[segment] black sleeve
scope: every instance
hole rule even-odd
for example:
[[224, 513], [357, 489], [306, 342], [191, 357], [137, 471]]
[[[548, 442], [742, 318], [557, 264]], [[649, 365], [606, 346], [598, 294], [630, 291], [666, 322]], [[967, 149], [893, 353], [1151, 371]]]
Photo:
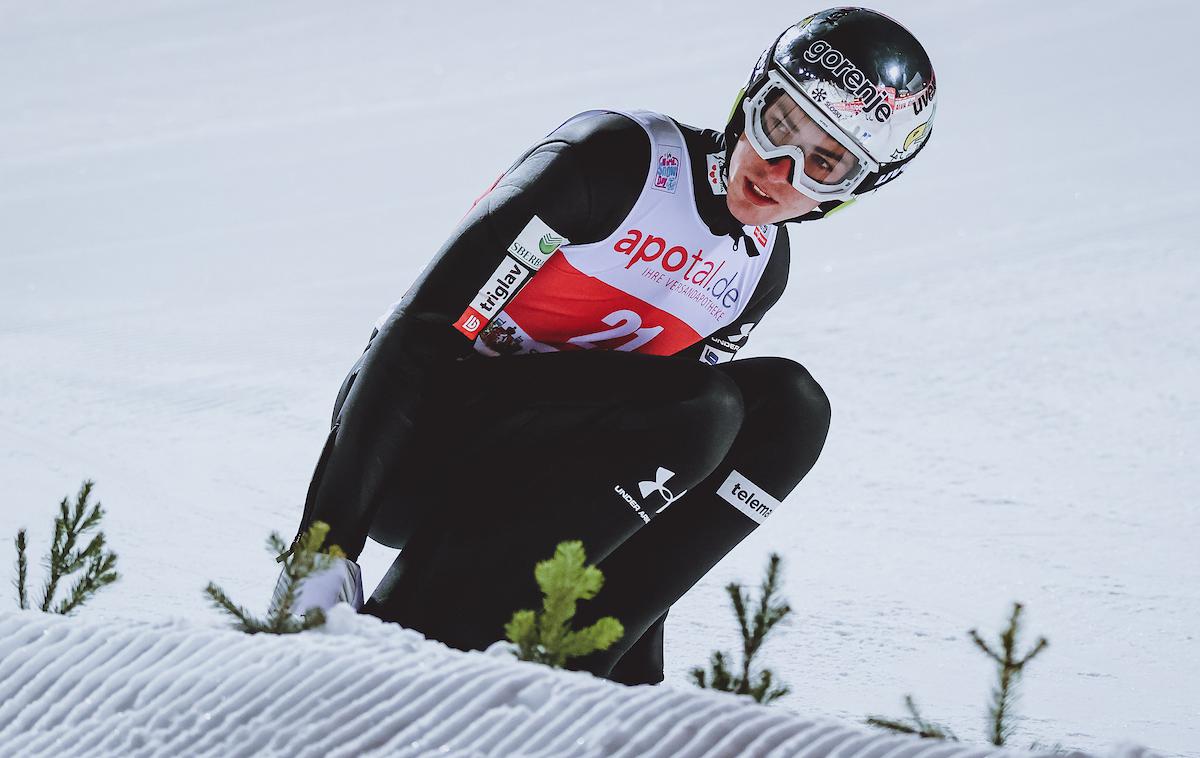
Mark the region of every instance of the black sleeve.
[[[736, 353], [748, 343], [750, 331], [758, 325], [768, 310], [776, 304], [786, 288], [790, 266], [790, 239], [787, 226], [781, 226], [778, 231], [776, 245], [761, 279], [746, 308], [735, 321], [676, 355], [710, 363], [725, 362], [734, 359]], [[750, 244], [749, 240], [744, 240], [744, 244]]]
[[436, 365], [473, 353], [472, 342], [453, 326], [506, 255], [507, 248], [535, 214], [569, 242], [597, 242], [612, 233], [640, 196], [650, 165], [650, 138], [638, 123], [617, 113], [596, 113], [559, 128], [521, 157], [467, 214], [403, 297], [377, 327], [332, 428], [308, 494], [302, 528], [316, 519], [331, 524], [328, 540], [355, 558], [361, 549], [378, 504], [374, 495], [396, 468], [394, 462], [409, 458], [412, 434]]
[[641, 192], [650, 163], [650, 139], [642, 127], [626, 116], [605, 112], [587, 116], [554, 131], [520, 158], [485, 196], [469, 211], [396, 307], [412, 318], [446, 325], [452, 336], [457, 335], [454, 352], [468, 353], [472, 342], [450, 328], [505, 256], [506, 249], [535, 214], [574, 245], [599, 241], [611, 234], [632, 208]]

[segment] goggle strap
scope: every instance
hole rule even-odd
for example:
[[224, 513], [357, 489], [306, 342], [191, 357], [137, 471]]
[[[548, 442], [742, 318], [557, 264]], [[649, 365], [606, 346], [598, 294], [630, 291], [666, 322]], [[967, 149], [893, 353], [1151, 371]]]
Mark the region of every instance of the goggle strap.
[[899, 161], [882, 164], [877, 172], [872, 175], [855, 189], [854, 194], [859, 195], [872, 191], [888, 183], [898, 176], [898, 171], [902, 169], [925, 148], [932, 136], [932, 127], [929, 127], [929, 132], [915, 151], [910, 155]]

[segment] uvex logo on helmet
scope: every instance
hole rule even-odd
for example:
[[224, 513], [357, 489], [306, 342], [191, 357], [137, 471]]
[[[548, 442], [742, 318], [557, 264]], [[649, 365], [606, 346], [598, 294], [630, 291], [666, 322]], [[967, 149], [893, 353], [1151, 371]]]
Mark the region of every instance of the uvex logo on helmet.
[[863, 72], [834, 47], [824, 40], [816, 40], [803, 52], [804, 59], [813, 64], [818, 63], [832, 73], [835, 81], [845, 90], [856, 95], [863, 101], [863, 111], [873, 111], [874, 118], [881, 122], [887, 121], [892, 115], [892, 106], [886, 101], [885, 94], [872, 83]]
[[741, 272], [737, 271], [730, 276], [717, 278], [726, 263], [723, 259], [718, 265], [703, 257], [703, 249], [691, 254], [685, 247], [678, 245], [671, 246], [665, 239], [636, 229], [629, 229], [624, 237], [616, 242], [613, 249], [631, 257], [624, 269], [629, 269], [641, 261], [657, 263], [664, 271], [675, 274], [683, 281], [703, 288], [727, 308], [732, 308], [739, 300], [739, 290], [735, 285]]

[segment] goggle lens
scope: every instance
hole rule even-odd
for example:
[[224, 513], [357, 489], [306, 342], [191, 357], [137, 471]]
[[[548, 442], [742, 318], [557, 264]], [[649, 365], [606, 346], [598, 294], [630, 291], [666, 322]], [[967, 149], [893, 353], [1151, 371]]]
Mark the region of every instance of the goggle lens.
[[787, 92], [779, 88], [773, 88], [766, 94], [764, 106], [761, 111], [759, 133], [771, 148], [797, 148], [802, 155], [794, 158], [800, 170], [812, 181], [824, 186], [837, 187], [860, 168], [860, 160], [804, 111]]

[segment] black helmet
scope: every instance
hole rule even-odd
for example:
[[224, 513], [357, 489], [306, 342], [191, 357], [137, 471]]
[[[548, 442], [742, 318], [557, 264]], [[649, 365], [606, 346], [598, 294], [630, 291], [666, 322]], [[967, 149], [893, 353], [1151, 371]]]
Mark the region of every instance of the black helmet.
[[829, 124], [829, 131], [861, 158], [861, 168], [846, 186], [830, 192], [841, 196], [822, 203], [818, 210], [802, 218], [817, 218], [895, 179], [928, 142], [936, 106], [936, 84], [933, 68], [925, 50], [908, 30], [884, 14], [862, 8], [832, 8], [808, 17], [785, 30], [762, 54], [726, 125], [726, 165], [756, 103], [768, 94], [763, 90], [778, 86], [800, 101], [813, 116]]

